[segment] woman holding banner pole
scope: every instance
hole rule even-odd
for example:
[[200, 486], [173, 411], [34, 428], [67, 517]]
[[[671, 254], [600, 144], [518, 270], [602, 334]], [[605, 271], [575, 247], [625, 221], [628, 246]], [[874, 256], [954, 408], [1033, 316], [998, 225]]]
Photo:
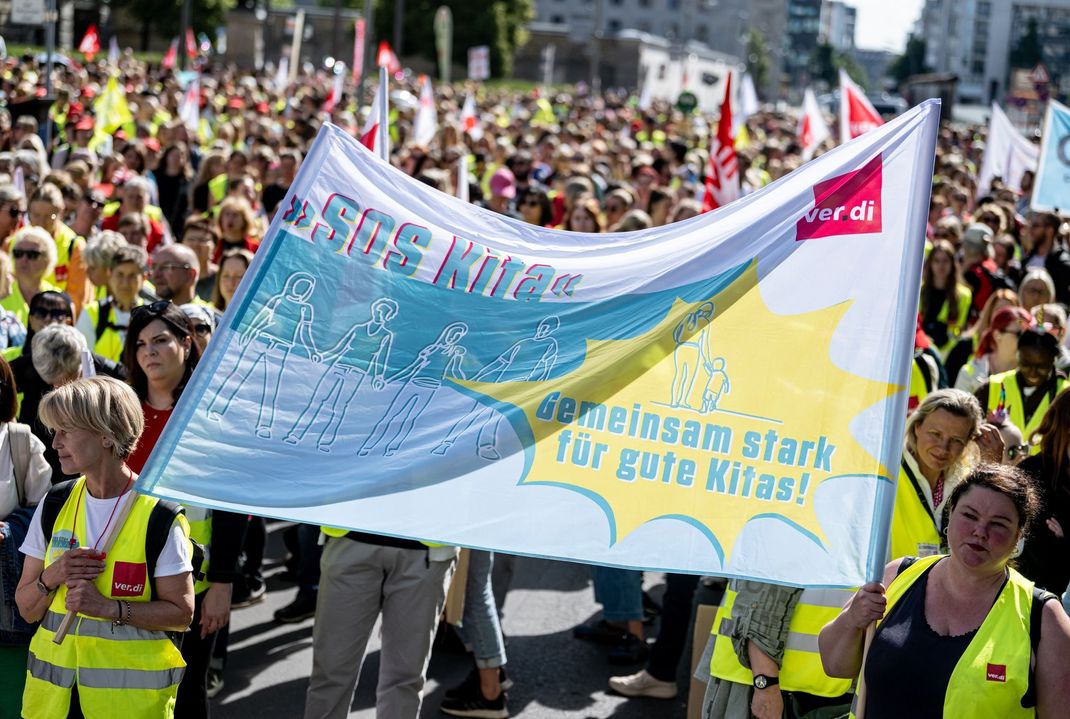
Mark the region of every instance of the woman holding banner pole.
[[[77, 479], [54, 486], [37, 507], [21, 550], [25, 556], [23, 574], [15, 598], [25, 620], [42, 622], [31, 642], [23, 706], [36, 718], [171, 717], [185, 663], [167, 632], [185, 631], [193, 615], [193, 584], [188, 524], [173, 505], [133, 491], [136, 475], [124, 464], [142, 433], [143, 421], [137, 398], [127, 385], [105, 376], [76, 380], [53, 391], [42, 400], [38, 416], [54, 433], [53, 443], [65, 472], [82, 475]], [[56, 644], [57, 631], [69, 611], [79, 614], [65, 639]], [[158, 551], [148, 551], [153, 527], [162, 527]]]
[[[950, 555], [897, 559], [886, 566], [882, 583], [870, 582], [857, 591], [840, 615], [820, 631], [819, 642], [824, 670], [837, 677], [859, 677], [857, 716], [867, 719], [894, 717], [970, 716], [979, 719], [1049, 718], [1065, 716], [1070, 694], [1070, 620], [1053, 594], [1039, 590], [1010, 565], [1036, 513], [1037, 499], [1029, 480], [1015, 467], [987, 464], [970, 473], [951, 493], [947, 538]], [[864, 647], [867, 628], [877, 621], [868, 649]]]

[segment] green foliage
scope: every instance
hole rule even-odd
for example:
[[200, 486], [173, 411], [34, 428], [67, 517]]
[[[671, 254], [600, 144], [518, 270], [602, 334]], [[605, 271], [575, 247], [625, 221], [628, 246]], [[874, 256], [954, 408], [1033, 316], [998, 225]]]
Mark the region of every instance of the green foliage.
[[889, 67], [890, 74], [896, 81], [899, 86], [910, 77], [932, 71], [925, 65], [926, 43], [924, 39], [912, 34], [908, 39], [904, 53], [891, 63]]
[[1031, 69], [1043, 60], [1042, 46], [1038, 29], [1038, 24], [1036, 18], [1031, 18], [1028, 22], [1026, 33], [1016, 42], [1010, 54], [1010, 63], [1012, 67]]
[[[436, 55], [433, 22], [436, 11], [441, 5], [450, 8], [453, 18], [453, 63], [465, 66], [467, 62], [467, 49], [474, 46], [487, 45], [490, 50], [491, 74], [495, 77], [508, 77], [512, 74], [513, 50], [527, 42], [526, 26], [534, 17], [534, 0], [405, 0], [403, 22], [403, 55], [409, 56], [416, 55], [436, 62]], [[394, 32], [395, 0], [375, 0], [375, 39], [393, 40]], [[363, 10], [364, 0], [343, 0], [344, 6]], [[320, 5], [333, 6], [335, 0], [319, 0]]]
[[[166, 38], [179, 36], [182, 31], [182, 14], [183, 0], [112, 0], [111, 7], [115, 9], [123, 9], [142, 24], [142, 33], [147, 38], [150, 33]], [[195, 33], [204, 32], [212, 36], [215, 28], [225, 24], [225, 12], [234, 6], [234, 0], [192, 0], [191, 11], [191, 23]]]
[[749, 28], [746, 37], [746, 67], [753, 80], [759, 95], [765, 87], [769, 77], [769, 51], [764, 37], [756, 28]]
[[811, 64], [813, 71], [813, 78], [819, 82], [824, 82], [829, 89], [838, 86], [839, 81], [838, 76], [839, 70], [843, 69], [854, 81], [865, 89], [868, 89], [868, 77], [863, 69], [848, 55], [834, 49], [829, 43], [820, 43], [814, 51]]

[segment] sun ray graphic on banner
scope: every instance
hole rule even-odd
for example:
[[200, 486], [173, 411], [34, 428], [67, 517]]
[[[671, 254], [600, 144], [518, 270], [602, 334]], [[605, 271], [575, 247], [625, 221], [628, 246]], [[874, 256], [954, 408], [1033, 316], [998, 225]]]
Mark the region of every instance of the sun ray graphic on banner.
[[[577, 492], [597, 503], [608, 519], [610, 543], [615, 544], [646, 523], [659, 519], [677, 519], [697, 528], [709, 541], [724, 564], [732, 552], [719, 537], [738, 537], [745, 524], [760, 517], [781, 520], [821, 547], [827, 541], [814, 510], [814, 493], [821, 484], [831, 478], [876, 477], [890, 481], [887, 469], [858, 443], [849, 429], [854, 417], [902, 388], [857, 376], [835, 366], [828, 353], [832, 337], [849, 303], [791, 316], [773, 314], [762, 299], [754, 262], [738, 279], [704, 302], [675, 301], [662, 322], [646, 333], [631, 338], [588, 340], [584, 363], [566, 375], [555, 379], [552, 392], [541, 382], [486, 383], [460, 380], [455, 382], [506, 414], [526, 445], [526, 469], [520, 484], [552, 485]], [[777, 416], [767, 416], [772, 406], [783, 408]]]

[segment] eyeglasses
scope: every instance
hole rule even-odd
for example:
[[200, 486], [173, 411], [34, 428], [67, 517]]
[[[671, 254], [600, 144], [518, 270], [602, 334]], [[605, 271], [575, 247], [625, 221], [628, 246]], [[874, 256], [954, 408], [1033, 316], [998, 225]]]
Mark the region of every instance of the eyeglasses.
[[163, 313], [172, 303], [168, 300], [159, 300], [150, 304], [137, 306], [131, 312], [131, 320], [143, 316], [157, 316]]
[[62, 321], [74, 318], [68, 310], [60, 308], [48, 309], [41, 307], [31, 309], [30, 315], [39, 319], [45, 320]]
[[1018, 458], [1028, 456], [1032, 446], [1028, 444], [1019, 444], [1007, 448], [1007, 455], [1009, 459], [1014, 460]]
[[94, 209], [101, 209], [105, 203], [97, 200], [91, 199], [86, 199], [87, 204]]
[[155, 270], [166, 272], [178, 269], [191, 269], [191, 265], [187, 264], [167, 263], [156, 265], [155, 264], [154, 269]]
[[541, 207], [541, 203], [536, 199], [529, 199], [531, 200], [526, 200], [521, 203], [521, 206], [528, 207]]
[[20, 209], [16, 207], [11, 207], [7, 209], [7, 213], [12, 219], [17, 218], [23, 213]]
[[193, 328], [197, 335], [201, 337], [207, 336], [211, 333], [213, 329], [210, 325], [206, 324], [196, 324]]
[[22, 249], [15, 248], [17, 249], [12, 250], [12, 257], [16, 260], [23, 259], [27, 259], [31, 261], [35, 261], [41, 258], [44, 253], [38, 250]]

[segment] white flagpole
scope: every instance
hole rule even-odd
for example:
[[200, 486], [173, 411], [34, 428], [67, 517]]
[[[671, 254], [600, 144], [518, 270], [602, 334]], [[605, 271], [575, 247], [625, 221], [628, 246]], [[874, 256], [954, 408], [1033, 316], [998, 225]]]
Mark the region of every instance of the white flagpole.
[[380, 85], [379, 89], [380, 95], [380, 115], [379, 120], [380, 146], [380, 156], [384, 161], [389, 162], [390, 156], [390, 139], [388, 119], [389, 116], [388, 71], [387, 67], [379, 67], [379, 73]]
[[467, 204], [470, 201], [469, 196], [468, 171], [468, 155], [465, 153], [460, 156], [458, 164], [457, 197]]

